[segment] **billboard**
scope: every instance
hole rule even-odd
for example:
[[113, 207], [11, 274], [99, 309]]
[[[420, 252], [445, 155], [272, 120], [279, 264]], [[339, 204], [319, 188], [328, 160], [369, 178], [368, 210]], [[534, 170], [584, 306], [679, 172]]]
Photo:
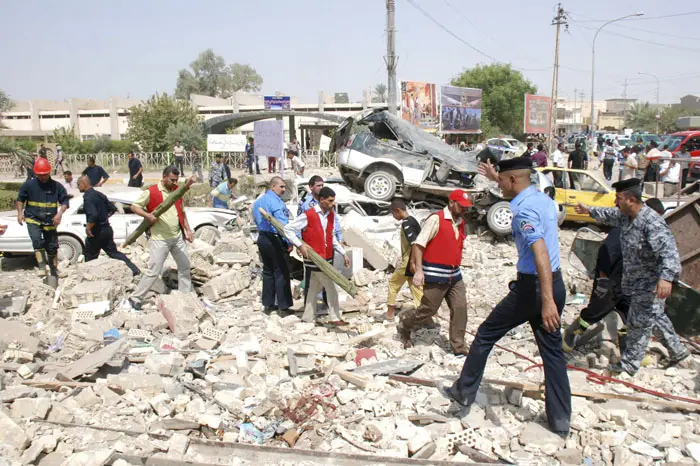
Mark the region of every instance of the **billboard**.
[[269, 120], [265, 121], [255, 121], [254, 126], [255, 155], [259, 157], [281, 157], [282, 155], [284, 140], [284, 126], [282, 120]]
[[264, 110], [291, 110], [291, 105], [290, 96], [264, 96]]
[[214, 152], [244, 152], [247, 141], [245, 135], [239, 134], [209, 134], [207, 137], [207, 151]]
[[441, 86], [441, 106], [440, 125], [442, 134], [459, 134], [480, 133], [482, 94], [482, 89], [457, 87], [453, 86]]
[[424, 129], [437, 129], [439, 121], [437, 112], [436, 85], [431, 83], [408, 81], [401, 81], [401, 114], [403, 119], [411, 123]]
[[524, 128], [523, 132], [527, 134], [536, 133], [540, 133], [549, 134], [550, 130], [550, 126], [551, 98], [549, 97], [525, 94], [524, 117]]

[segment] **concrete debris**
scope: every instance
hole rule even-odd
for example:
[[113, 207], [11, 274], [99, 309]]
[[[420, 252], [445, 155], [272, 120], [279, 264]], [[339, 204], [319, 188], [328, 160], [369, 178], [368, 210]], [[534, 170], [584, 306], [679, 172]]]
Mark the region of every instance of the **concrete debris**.
[[[700, 462], [700, 430], [696, 411], [614, 398], [620, 395], [644, 395], [618, 384], [595, 385], [583, 372], [569, 371], [572, 392], [605, 394], [607, 400], [573, 397], [572, 431], [565, 440], [547, 429], [544, 402], [535, 388], [543, 384], [543, 371], [511, 351], [494, 349], [475, 403], [466, 411], [420, 381], [454, 381], [465, 360], [449, 351], [447, 306], [435, 318], [435, 327], [414, 332], [414, 347], [406, 350], [395, 337], [395, 323], [385, 320], [388, 277], [397, 261], [400, 244], [397, 225], [391, 217], [365, 217], [354, 213], [343, 216], [343, 227], [351, 268], [338, 268], [360, 288], [355, 300], [340, 292], [345, 327], [300, 322], [304, 290], [297, 285], [293, 315], [261, 311], [261, 263], [253, 240], [241, 231], [204, 231], [189, 249], [195, 291], [187, 295], [176, 290], [177, 270], [168, 270], [144, 301], [140, 313], [121, 305], [137, 284], [123, 263], [104, 257], [90, 263], [60, 265], [68, 277], [60, 279], [61, 292], [56, 294], [28, 272], [2, 272], [0, 283], [0, 354], [7, 357], [0, 368], [0, 458], [19, 464], [128, 464], [123, 460], [108, 460], [113, 450], [125, 456], [150, 456], [161, 461], [220, 464], [219, 447], [207, 454], [199, 440], [254, 443], [299, 450], [470, 462], [504, 461], [520, 464], [636, 464]], [[470, 315], [467, 330], [473, 333], [505, 293], [516, 272], [514, 244], [487, 234], [467, 236], [462, 261]], [[657, 363], [642, 368], [632, 383], [689, 398], [695, 398], [700, 359], [694, 354], [688, 362], [667, 370]], [[597, 333], [568, 356], [570, 364], [600, 369], [620, 356], [617, 347], [607, 339], [616, 334], [616, 321], [606, 319]], [[528, 325], [510, 331], [499, 344], [539, 363], [539, 350]], [[571, 295], [590, 293], [590, 281], [563, 260], [562, 268]], [[144, 240], [129, 247], [126, 252], [143, 269], [148, 258]], [[408, 288], [397, 294], [397, 315], [415, 307]], [[563, 324], [571, 323], [585, 304], [575, 302], [564, 308]], [[574, 231], [560, 231], [562, 258], [568, 253]], [[418, 211], [417, 218], [424, 218], [429, 211]]]

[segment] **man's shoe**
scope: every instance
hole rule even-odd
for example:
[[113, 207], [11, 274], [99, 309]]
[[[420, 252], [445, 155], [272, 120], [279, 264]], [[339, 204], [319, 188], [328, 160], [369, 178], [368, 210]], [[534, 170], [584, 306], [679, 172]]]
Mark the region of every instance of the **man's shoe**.
[[403, 345], [403, 348], [406, 349], [412, 348], [414, 346], [411, 339], [411, 332], [405, 330], [402, 326], [400, 322], [397, 327], [397, 331], [399, 338]]
[[607, 369], [607, 370], [613, 374], [617, 374], [626, 373], [632, 377], [636, 374], [628, 372], [626, 369], [625, 370], [621, 364], [621, 362], [616, 362], [618, 363], [610, 364]]
[[138, 311], [140, 311], [142, 308], [142, 303], [131, 298], [128, 298], [128, 301], [133, 310]]
[[669, 362], [668, 367], [674, 366], [678, 364], [687, 359], [690, 355], [690, 354], [688, 350], [684, 350], [684, 351], [680, 353], [674, 357], [670, 358]]
[[463, 348], [459, 349], [453, 349], [453, 354], [456, 356], [466, 356], [468, 355], [468, 351], [466, 348]]
[[454, 392], [452, 386], [445, 386], [441, 380], [436, 383], [436, 387], [442, 396], [451, 401], [456, 403], [461, 406], [466, 407], [470, 406]]
[[565, 353], [571, 353], [574, 349], [576, 345], [577, 340], [579, 336], [584, 330], [581, 324], [581, 318], [579, 317], [563, 332], [562, 337], [562, 348]]

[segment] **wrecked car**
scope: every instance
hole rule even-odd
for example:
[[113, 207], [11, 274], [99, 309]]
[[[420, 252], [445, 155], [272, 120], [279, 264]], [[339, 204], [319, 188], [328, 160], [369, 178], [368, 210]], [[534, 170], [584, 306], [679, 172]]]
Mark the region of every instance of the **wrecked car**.
[[[412, 201], [415, 207], [441, 208], [446, 205], [449, 193], [458, 188], [468, 191], [474, 204], [473, 213], [476, 218], [486, 221], [490, 229], [499, 236], [510, 235], [512, 216], [508, 200], [504, 199], [498, 186], [477, 173], [478, 162], [489, 160], [495, 165], [504, 154], [487, 148], [480, 152], [462, 152], [453, 148], [434, 136], [392, 114], [385, 109], [370, 109], [348, 118], [336, 130], [331, 145], [331, 150], [336, 152], [340, 174], [347, 185], [371, 199], [387, 202], [398, 195]], [[539, 173], [533, 173], [531, 182], [554, 199], [555, 189], [548, 177]], [[564, 219], [564, 209], [560, 206], [560, 221]]]

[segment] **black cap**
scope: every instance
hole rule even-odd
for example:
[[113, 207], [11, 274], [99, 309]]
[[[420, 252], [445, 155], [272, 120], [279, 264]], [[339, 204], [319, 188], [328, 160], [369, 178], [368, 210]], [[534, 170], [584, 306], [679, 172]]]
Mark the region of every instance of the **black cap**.
[[511, 159], [501, 160], [498, 164], [499, 172], [503, 172], [515, 170], [532, 170], [532, 162], [531, 158], [527, 157], [516, 157]]
[[652, 148], [654, 148], [658, 147], [658, 143], [654, 140], [651, 140], [649, 144]]
[[641, 180], [637, 178], [630, 178], [630, 179], [619, 181], [612, 184], [612, 188], [619, 192], [629, 191], [641, 188]]

